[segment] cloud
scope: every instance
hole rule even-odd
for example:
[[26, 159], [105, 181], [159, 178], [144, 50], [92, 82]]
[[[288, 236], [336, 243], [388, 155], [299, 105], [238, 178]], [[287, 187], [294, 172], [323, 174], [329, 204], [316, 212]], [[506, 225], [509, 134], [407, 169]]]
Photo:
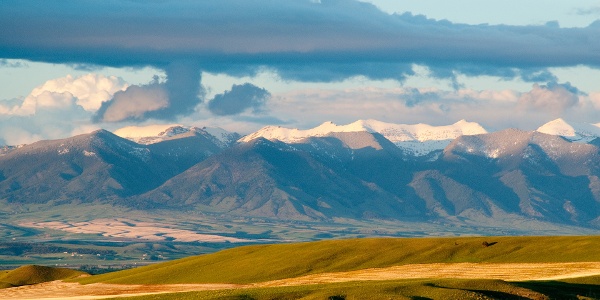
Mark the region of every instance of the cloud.
[[41, 139], [51, 139], [64, 138], [72, 135], [75, 130], [80, 127], [88, 127], [92, 114], [74, 103], [75, 98], [71, 95], [67, 93], [58, 94], [49, 92], [45, 92], [39, 96], [36, 109], [34, 114], [0, 114], [0, 137], [9, 145], [15, 145], [34, 142]]
[[[548, 68], [581, 65], [599, 69], [600, 27], [598, 21], [585, 28], [562, 28], [555, 23], [534, 26], [470, 25], [434, 20], [421, 15], [385, 13], [372, 4], [351, 0], [299, 0], [281, 1], [259, 0], [254, 1], [238, 0], [208, 1], [178, 0], [143, 1], [90, 0], [86, 1], [5, 0], [0, 10], [0, 65], [16, 59], [66, 64], [90, 71], [102, 66], [119, 67], [138, 67], [149, 66], [166, 71], [166, 81], [157, 86], [141, 85], [119, 94], [120, 99], [86, 98], [72, 92], [79, 105], [90, 111], [100, 109], [95, 120], [110, 122], [156, 120], [174, 121], [178, 118], [193, 114], [204, 100], [200, 74], [204, 72], [242, 77], [255, 75], [264, 70], [274, 71], [280, 79], [313, 82], [335, 82], [358, 76], [377, 80], [392, 79], [401, 81], [414, 74], [413, 65], [428, 67], [431, 77], [450, 79], [456, 92], [464, 88], [458, 80], [460, 75], [474, 76], [487, 75], [509, 80], [516, 78], [535, 83], [554, 82], [558, 80]], [[215, 113], [227, 114], [236, 113], [234, 106], [224, 105], [219, 98], [213, 105], [222, 105]], [[165, 92], [149, 96], [148, 90]], [[407, 104], [423, 101], [416, 97]]]
[[121, 79], [115, 76], [111, 76], [107, 77], [102, 75], [89, 73], [91, 74], [75, 77], [68, 75], [65, 77], [47, 81], [42, 85], [34, 89], [29, 95], [35, 97], [45, 92], [62, 93], [68, 92], [77, 98], [76, 103], [88, 111], [94, 111], [98, 110], [102, 103], [110, 99], [116, 92], [124, 90], [129, 85]]
[[102, 102], [109, 100], [117, 92], [125, 89], [129, 85], [120, 78], [113, 76], [108, 77], [97, 74], [89, 74], [76, 77], [69, 75], [65, 77], [49, 80], [32, 90], [29, 95], [22, 99], [16, 99], [0, 101], [0, 114], [11, 115], [33, 115], [40, 111], [51, 109], [56, 110], [70, 110], [78, 107], [90, 112], [94, 112], [101, 106]]
[[4, 67], [9, 68], [17, 68], [28, 67], [28, 66], [25, 62], [21, 61], [12, 60], [4, 59], [0, 59], [0, 68]]
[[331, 121], [341, 124], [350, 123], [360, 119], [375, 119], [388, 122], [409, 124], [422, 123], [437, 125], [447, 125], [462, 119], [478, 122], [487, 128], [494, 130], [512, 127], [527, 130], [532, 130], [549, 121], [559, 117], [578, 122], [598, 123], [598, 109], [600, 109], [600, 93], [584, 94], [568, 83], [550, 83], [545, 85], [534, 84], [531, 90], [524, 92], [512, 90], [475, 90], [471, 89], [443, 90], [432, 88], [354, 88], [342, 90], [310, 89], [290, 91], [273, 95], [273, 101], [269, 105], [269, 114], [276, 116], [292, 127], [311, 128], [325, 121]]
[[241, 85], [233, 85], [230, 91], [226, 91], [222, 94], [217, 94], [208, 104], [208, 108], [214, 115], [234, 115], [239, 114], [251, 108], [254, 113], [261, 112], [264, 108], [266, 102], [272, 95], [266, 90], [249, 83], [246, 83]]
[[[536, 26], [468, 25], [429, 19], [421, 15], [385, 13], [370, 4], [352, 0], [304, 0], [272, 1], [223, 0], [219, 1], [169, 0], [152, 1], [80, 0], [47, 1], [43, 0], [3, 0], [0, 11], [0, 67], [19, 67], [19, 60], [67, 64], [78, 69], [95, 70], [100, 67], [138, 67], [149, 66], [166, 71], [164, 81], [132, 86], [111, 77], [102, 78], [97, 76], [58, 79], [26, 97], [0, 102], [0, 129], [20, 127], [34, 136], [53, 138], [89, 123], [92, 116], [105, 127], [120, 122], [145, 122], [149, 120], [177, 121], [192, 117], [215, 121], [215, 115], [228, 124], [242, 124], [274, 121], [298, 126], [305, 124], [315, 125], [325, 120], [351, 122], [357, 119], [373, 118], [396, 122], [412, 122], [447, 123], [466, 118], [487, 123], [491, 127], [531, 125], [552, 115], [581, 113], [586, 118], [593, 118], [593, 112], [582, 111], [582, 107], [600, 107], [598, 94], [585, 95], [567, 84], [556, 84], [558, 78], [547, 68], [583, 65], [600, 69], [600, 21], [583, 28], [562, 28], [555, 23]], [[242, 77], [266, 70], [275, 72], [282, 81], [334, 82], [357, 76], [378, 80], [391, 79], [401, 81], [413, 74], [414, 65], [427, 67], [432, 77], [451, 79], [455, 90], [445, 91], [430, 89], [352, 89], [344, 91], [307, 90], [272, 95], [273, 101], [268, 101], [268, 112], [256, 116], [251, 113], [265, 108], [263, 100], [243, 100], [235, 95], [234, 88], [203, 105], [204, 91], [201, 82], [201, 72]], [[538, 84], [526, 93], [511, 91], [476, 91], [465, 89], [457, 79], [461, 75], [474, 76], [487, 75], [509, 80], [514, 78]], [[525, 111], [532, 116], [523, 120]]]
[[189, 62], [177, 62], [169, 64], [165, 69], [166, 73], [166, 82], [160, 83], [157, 75], [152, 82], [146, 85], [138, 85], [131, 86], [124, 91], [116, 93], [112, 99], [103, 103], [95, 116], [94, 121], [99, 122], [118, 122], [128, 120], [135, 120], [140, 121], [148, 119], [166, 120], [173, 121], [179, 116], [188, 115], [192, 113], [197, 105], [201, 103], [204, 97], [204, 91], [200, 84], [200, 73], [197, 66], [193, 63]]
[[110, 101], [104, 102], [94, 118], [95, 122], [118, 122], [133, 119], [143, 119], [147, 113], [167, 108], [169, 105], [168, 94], [163, 84], [157, 82], [141, 86], [133, 85], [129, 87], [124, 91], [117, 92]]
[[593, 6], [595, 7], [581, 8], [576, 10], [576, 13], [579, 15], [600, 15], [600, 6]]
[[412, 72], [411, 64], [427, 65], [438, 76], [454, 78], [455, 74], [521, 76], [520, 70], [536, 70], [547, 79], [546, 69], [552, 67], [585, 65], [600, 68], [598, 26], [592, 25], [585, 28], [561, 28], [553, 24], [536, 26], [468, 25], [430, 19], [409, 13], [389, 15], [370, 4], [352, 0], [334, 0], [320, 1], [300, 0], [280, 1], [256, 0], [194, 1], [190, 0], [138, 1], [92, 0], [83, 2], [76, 0], [53, 2], [41, 0], [5, 0], [0, 11], [0, 57], [60, 63], [121, 67], [149, 65], [166, 70], [175, 63], [188, 62], [199, 70], [238, 76], [254, 74], [260, 68], [265, 66], [279, 72], [282, 78], [309, 81], [335, 81], [358, 75], [376, 79], [388, 78], [401, 80]]
[[185, 61], [176, 61], [171, 63], [165, 67], [166, 79], [164, 86], [168, 96], [169, 104], [163, 109], [152, 111], [147, 114], [148, 117], [157, 119], [173, 121], [176, 117], [189, 114], [193, 112], [196, 106], [202, 102], [205, 94], [204, 89], [200, 86], [201, 75], [199, 68], [196, 62], [183, 60]]
[[579, 103], [579, 91], [568, 83], [562, 84], [552, 82], [545, 85], [534, 84], [533, 89], [530, 91], [521, 95], [519, 99], [519, 107], [528, 110], [541, 110], [552, 114], [559, 117], [566, 110], [575, 106]]
[[122, 79], [112, 76], [108, 77], [96, 74], [89, 74], [75, 77], [70, 75], [50, 80], [35, 88], [26, 97], [7, 100], [0, 100], [0, 138], [5, 144], [14, 145], [33, 142], [42, 139], [52, 139], [68, 137], [75, 133], [88, 132], [99, 127], [90, 123], [94, 113], [99, 108], [102, 102], [112, 98], [114, 93], [120, 92], [128, 86]]

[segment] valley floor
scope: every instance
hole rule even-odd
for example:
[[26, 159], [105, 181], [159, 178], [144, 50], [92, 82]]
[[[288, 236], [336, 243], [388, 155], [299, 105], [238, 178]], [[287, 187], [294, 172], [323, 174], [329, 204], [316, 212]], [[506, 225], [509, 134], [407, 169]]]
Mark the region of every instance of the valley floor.
[[377, 281], [423, 279], [455, 278], [460, 279], [495, 279], [509, 281], [555, 280], [600, 275], [600, 262], [575, 262], [573, 263], [448, 263], [414, 264], [382, 268], [375, 268], [344, 272], [315, 274], [293, 278], [250, 284], [179, 284], [157, 285], [130, 285], [97, 283], [85, 285], [70, 282], [56, 281], [33, 285], [0, 290], [0, 299], [50, 299], [54, 300], [63, 299], [73, 300], [98, 299], [166, 293], [215, 290], [240, 289], [267, 287], [277, 287], [360, 281]]

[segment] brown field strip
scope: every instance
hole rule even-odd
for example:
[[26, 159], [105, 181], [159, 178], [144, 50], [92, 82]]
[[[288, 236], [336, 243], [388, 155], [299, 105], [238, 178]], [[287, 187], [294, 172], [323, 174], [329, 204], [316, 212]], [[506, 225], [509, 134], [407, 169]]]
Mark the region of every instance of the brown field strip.
[[357, 281], [445, 278], [474, 279], [499, 279], [507, 281], [554, 280], [587, 276], [600, 275], [600, 262], [577, 262], [575, 263], [451, 263], [417, 264], [342, 272], [316, 274], [292, 278], [245, 285], [231, 284], [179, 284], [157, 285], [130, 285], [98, 283], [86, 285], [56, 281], [36, 285], [19, 287], [0, 290], [0, 299], [11, 299], [15, 300], [36, 299], [56, 300], [60, 299], [77, 300], [87, 300], [108, 298], [122, 296], [130, 296], [163, 293], [261, 287], [291, 286], [312, 284]]

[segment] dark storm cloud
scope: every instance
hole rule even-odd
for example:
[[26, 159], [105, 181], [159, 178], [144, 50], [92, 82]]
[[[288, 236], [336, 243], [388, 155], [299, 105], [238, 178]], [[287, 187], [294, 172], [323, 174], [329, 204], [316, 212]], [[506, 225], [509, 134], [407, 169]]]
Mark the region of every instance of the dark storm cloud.
[[195, 107], [202, 102], [204, 95], [204, 91], [200, 84], [201, 77], [199, 65], [193, 61], [174, 61], [164, 68], [167, 77], [164, 87], [170, 102], [167, 106], [161, 109], [149, 112], [146, 116], [155, 119], [174, 120], [179, 116], [187, 115], [193, 112]]
[[[372, 5], [351, 0], [332, 0], [316, 2], [305, 0], [275, 1], [260, 0], [256, 1], [236, 0], [212, 1], [168, 1], [67, 0], [63, 1], [27, 0], [5, 0], [0, 10], [0, 58], [19, 58], [57, 62], [86, 63], [116, 66], [149, 65], [164, 67], [173, 61], [192, 60], [212, 68], [226, 70], [233, 65], [264, 65], [278, 67], [308, 63], [326, 63], [324, 69], [330, 69], [338, 64], [377, 65], [387, 64], [420, 63], [435, 66], [458, 67], [462, 64], [475, 64], [485, 66], [529, 68], [584, 64], [599, 67], [600, 23], [586, 28], [558, 28], [554, 26], [514, 26], [466, 25], [428, 19], [422, 16], [386, 14]], [[380, 67], [382, 73], [390, 71]]]
[[115, 93], [112, 99], [103, 103], [94, 118], [94, 122], [118, 122], [126, 120], [141, 120], [150, 118], [168, 120], [174, 120], [179, 116], [187, 115], [194, 111], [195, 107], [201, 102], [204, 96], [204, 91], [201, 87], [200, 82], [200, 72], [198, 66], [192, 62], [175, 62], [165, 67], [166, 77], [166, 83], [159, 83], [157, 76], [152, 82], [146, 85], [137, 86], [137, 85], [130, 86], [124, 91]]
[[242, 85], [233, 85], [230, 91], [226, 91], [222, 94], [217, 94], [208, 104], [208, 108], [214, 115], [233, 115], [238, 114], [250, 109], [255, 113], [261, 112], [265, 105], [266, 101], [270, 98], [271, 94], [267, 90], [258, 87], [249, 83], [246, 83]]
[[169, 105], [144, 116], [167, 119], [187, 113], [198, 103], [200, 70], [237, 76], [250, 75], [265, 67], [276, 70], [282, 78], [306, 81], [338, 81], [356, 75], [362, 75], [375, 79], [391, 78], [401, 80], [412, 73], [411, 64], [427, 65], [436, 77], [453, 79], [457, 88], [456, 74], [497, 76], [544, 82], [555, 78], [546, 69], [550, 67], [584, 65], [600, 68], [600, 20], [585, 28], [561, 28], [555, 23], [537, 26], [467, 25], [429, 19], [411, 14], [391, 15], [380, 11], [373, 5], [352, 0], [326, 0], [318, 1], [300, 0], [278, 1], [260, 0], [182, 1], [72, 0], [55, 1], [37, 0], [4, 0], [0, 8], [0, 58], [16, 58], [47, 62], [120, 67], [125, 66], [152, 66], [164, 69], [169, 77], [165, 87], [169, 97]]

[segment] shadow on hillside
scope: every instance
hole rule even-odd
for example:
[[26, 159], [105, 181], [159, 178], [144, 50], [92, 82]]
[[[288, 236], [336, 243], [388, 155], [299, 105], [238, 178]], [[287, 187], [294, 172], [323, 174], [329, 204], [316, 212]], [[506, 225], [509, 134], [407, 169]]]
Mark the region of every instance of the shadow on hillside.
[[527, 300], [531, 298], [528, 298], [509, 293], [505, 292], [488, 290], [470, 289], [469, 288], [453, 287], [444, 286], [432, 283], [426, 283], [425, 286], [450, 290], [458, 290], [471, 292], [479, 294], [488, 297], [492, 299], [517, 300]]
[[496, 242], [490, 242], [484, 241], [482, 244], [483, 247], [489, 247], [494, 245], [498, 243]]
[[531, 281], [529, 282], [513, 282], [514, 285], [529, 289], [543, 294], [555, 299], [581, 299], [581, 297], [585, 297], [593, 299], [600, 299], [600, 285], [589, 284], [569, 283], [557, 281]]

